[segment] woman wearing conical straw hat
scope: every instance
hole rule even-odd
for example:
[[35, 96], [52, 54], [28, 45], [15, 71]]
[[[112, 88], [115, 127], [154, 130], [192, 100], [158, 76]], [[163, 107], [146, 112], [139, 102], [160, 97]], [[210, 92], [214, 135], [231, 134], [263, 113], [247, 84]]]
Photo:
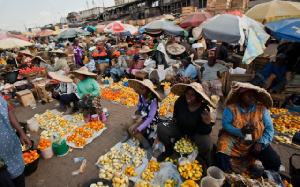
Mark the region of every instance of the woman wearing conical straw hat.
[[163, 161], [173, 153], [173, 146], [170, 138], [175, 138], [175, 139], [184, 137], [192, 140], [196, 145], [198, 149], [199, 156], [203, 158], [207, 165], [207, 166], [211, 166], [212, 149], [213, 145], [210, 136], [211, 131], [214, 124], [211, 120], [209, 105], [214, 107], [214, 104], [205, 93], [200, 83], [194, 82], [190, 84], [184, 84], [180, 83], [175, 85], [171, 88], [171, 92], [179, 96], [180, 96], [175, 103], [172, 122], [168, 123], [159, 123], [157, 129], [157, 135], [160, 142], [162, 142], [165, 147], [165, 152], [158, 156], [157, 160], [160, 162]]
[[148, 79], [141, 81], [133, 79], [129, 79], [129, 86], [133, 88], [135, 91], [139, 93], [139, 100], [137, 105], [137, 109], [135, 113], [135, 117], [123, 125], [128, 134], [120, 141], [123, 143], [125, 142], [132, 136], [139, 140], [143, 147], [143, 148], [147, 150], [147, 159], [151, 159], [153, 151], [152, 149], [152, 145], [154, 142], [154, 126], [158, 121], [158, 103], [161, 99], [158, 93], [154, 90], [154, 86], [152, 82]]
[[225, 102], [226, 106], [223, 113], [222, 122], [223, 129], [220, 131], [217, 143], [217, 155], [216, 166], [226, 172], [231, 172], [232, 170], [239, 173], [244, 172], [254, 163], [256, 159], [260, 160], [266, 170], [271, 170], [278, 171], [281, 164], [280, 158], [270, 145], [274, 134], [274, 130], [272, 120], [269, 112], [267, 108], [271, 107], [273, 103], [271, 96], [265, 89], [255, 86], [249, 83], [233, 82], [231, 90]]

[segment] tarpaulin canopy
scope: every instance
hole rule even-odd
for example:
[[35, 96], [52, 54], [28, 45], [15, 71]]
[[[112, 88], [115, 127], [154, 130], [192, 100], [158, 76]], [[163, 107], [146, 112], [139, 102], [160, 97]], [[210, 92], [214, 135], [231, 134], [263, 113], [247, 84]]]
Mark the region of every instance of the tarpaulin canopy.
[[199, 26], [202, 22], [212, 17], [212, 15], [210, 13], [206, 12], [196, 12], [191, 14], [190, 14], [180, 23], [180, 27], [185, 28], [190, 27], [192, 27], [190, 26], [195, 27]]
[[1, 40], [0, 41], [0, 49], [7, 49], [19, 47], [31, 46], [34, 44], [20, 39], [14, 38], [6, 38]]
[[73, 38], [79, 36], [89, 35], [91, 33], [89, 32], [79, 28], [69, 28], [59, 34], [58, 36], [54, 37], [54, 40], [58, 40], [62, 39]]
[[154, 21], [146, 25], [148, 26], [143, 29], [145, 29], [145, 33], [151, 35], [159, 35], [163, 34], [173, 36], [186, 35], [185, 30], [183, 29], [179, 26], [170, 21], [164, 20], [156, 20], [158, 21]]

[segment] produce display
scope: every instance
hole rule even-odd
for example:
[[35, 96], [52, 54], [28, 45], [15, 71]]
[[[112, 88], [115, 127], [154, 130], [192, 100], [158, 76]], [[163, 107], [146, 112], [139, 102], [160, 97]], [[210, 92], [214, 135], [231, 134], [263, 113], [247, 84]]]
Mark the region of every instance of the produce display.
[[182, 154], [188, 154], [192, 153], [195, 149], [198, 149], [196, 145], [190, 140], [188, 140], [182, 137], [182, 138], [175, 143], [174, 150], [179, 153]]
[[37, 152], [37, 150], [31, 150], [28, 152], [24, 152], [23, 155], [24, 160], [25, 164], [26, 165], [31, 163], [38, 159], [40, 156]]
[[271, 115], [276, 115], [285, 114], [289, 114], [290, 113], [289, 110], [282, 108], [270, 108], [269, 111]]
[[94, 183], [90, 184], [90, 187], [109, 187], [109, 185], [105, 184], [102, 182], [96, 182], [98, 183]]
[[199, 185], [193, 180], [187, 180], [183, 182], [180, 187], [199, 187]]
[[31, 67], [33, 68], [26, 67], [28, 68], [24, 68], [19, 71], [20, 74], [26, 74], [34, 72], [40, 72], [46, 69], [43, 68], [45, 67], [39, 67], [41, 68]]
[[156, 172], [160, 169], [161, 165], [162, 164], [153, 160], [150, 160], [148, 164], [148, 169], [150, 169], [150, 171], [155, 172]]
[[[115, 83], [111, 85], [107, 86], [104, 86], [104, 88], [106, 88], [108, 87], [108, 89], [103, 89], [101, 95], [101, 97], [106, 99], [112, 101], [120, 103], [129, 107], [136, 106], [138, 102], [138, 94], [131, 88], [122, 86], [123, 82], [119, 82], [118, 84]], [[112, 89], [120, 89], [120, 91], [115, 91]], [[100, 88], [103, 88], [101, 85]]]
[[129, 186], [129, 182], [128, 178], [125, 174], [118, 172], [117, 172], [112, 180], [112, 183], [113, 187], [125, 187]]
[[99, 171], [99, 178], [102, 178], [108, 180], [112, 179], [113, 175], [114, 175], [114, 171], [113, 170], [112, 165], [108, 164], [106, 165], [104, 165]]
[[47, 139], [42, 139], [44, 138], [40, 139], [39, 143], [37, 147], [37, 149], [42, 150], [44, 150], [52, 145], [51, 141]]
[[45, 130], [43, 130], [40, 135], [40, 138], [43, 139], [50, 139], [53, 135], [53, 133], [49, 131]]
[[169, 157], [168, 156], [165, 160], [166, 162], [170, 162], [174, 164], [177, 164], [177, 159], [172, 159]]
[[177, 182], [173, 179], [167, 179], [165, 182], [164, 187], [175, 187], [177, 184]]
[[129, 177], [132, 176], [137, 176], [137, 174], [134, 169], [134, 166], [127, 166], [124, 171], [125, 175]]
[[273, 120], [274, 128], [280, 132], [284, 134], [285, 133], [289, 133], [293, 135], [300, 130], [300, 116], [288, 115], [281, 115], [281, 116]]
[[203, 170], [201, 163], [200, 165], [196, 159], [194, 162], [181, 165], [182, 166], [178, 166], [178, 170], [181, 176], [185, 179], [189, 179], [194, 180], [196, 181], [201, 179]]
[[235, 185], [233, 186], [249, 186], [266, 187], [280, 187], [276, 183], [267, 179], [259, 179], [257, 180], [253, 179], [249, 179], [245, 177], [238, 174], [230, 174], [224, 173], [227, 182], [228, 182]]
[[135, 187], [151, 187], [150, 183], [148, 181], [142, 180], [144, 181], [141, 181], [135, 184]]
[[86, 139], [92, 138], [94, 134], [94, 132], [97, 132], [104, 128], [106, 126], [100, 121], [95, 121], [86, 123], [81, 127], [77, 127], [71, 135], [67, 136], [67, 142], [72, 143], [77, 147], [81, 147], [85, 145], [86, 144], [88, 140]]
[[146, 169], [142, 172], [141, 177], [144, 181], [145, 180], [152, 181], [150, 180], [154, 179], [154, 175], [152, 171], [149, 170], [151, 169]]
[[172, 93], [171, 93], [160, 103], [159, 104], [159, 115], [164, 116], [169, 112], [173, 114], [174, 110], [174, 104], [176, 100], [177, 100], [179, 96], [176, 95]]

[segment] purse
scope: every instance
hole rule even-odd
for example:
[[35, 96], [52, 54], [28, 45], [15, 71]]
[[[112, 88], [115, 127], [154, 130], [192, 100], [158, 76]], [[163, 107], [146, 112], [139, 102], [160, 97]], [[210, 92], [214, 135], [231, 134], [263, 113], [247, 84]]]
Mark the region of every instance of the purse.
[[289, 159], [290, 164], [289, 169], [289, 173], [291, 177], [291, 182], [293, 186], [300, 186], [300, 168], [296, 168], [293, 163], [293, 157], [299, 157], [300, 159], [300, 154], [294, 153]]

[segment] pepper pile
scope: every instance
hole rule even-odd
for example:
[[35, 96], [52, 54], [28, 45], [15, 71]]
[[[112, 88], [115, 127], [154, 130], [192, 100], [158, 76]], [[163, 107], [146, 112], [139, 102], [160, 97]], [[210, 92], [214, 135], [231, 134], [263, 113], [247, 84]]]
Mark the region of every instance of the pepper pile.
[[31, 67], [33, 68], [26, 67], [28, 68], [21, 69], [19, 72], [19, 73], [24, 74], [35, 72], [40, 72], [46, 69], [43, 68], [45, 67], [39, 67], [41, 68]]
[[40, 155], [37, 153], [37, 150], [31, 150], [28, 152], [23, 153], [23, 156], [25, 164], [26, 165], [33, 162], [37, 159], [38, 159]]
[[51, 146], [52, 144], [50, 140], [42, 138], [39, 142], [39, 143], [37, 147], [39, 150], [43, 150]]

